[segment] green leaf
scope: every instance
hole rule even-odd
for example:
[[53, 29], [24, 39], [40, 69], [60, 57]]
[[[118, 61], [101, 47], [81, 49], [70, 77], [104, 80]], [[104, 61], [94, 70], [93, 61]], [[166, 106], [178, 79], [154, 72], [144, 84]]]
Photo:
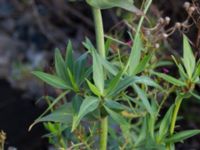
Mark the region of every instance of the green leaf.
[[103, 67], [100, 60], [99, 59], [98, 55], [95, 49], [93, 52], [92, 50], [93, 64], [93, 79], [95, 84], [101, 93], [102, 95], [104, 91], [104, 76]]
[[105, 106], [113, 110], [118, 111], [122, 111], [126, 109], [127, 108], [123, 105], [113, 100], [105, 100]]
[[144, 56], [144, 58], [140, 61], [135, 70], [133, 73], [134, 75], [140, 73], [144, 70], [145, 70], [146, 67], [152, 56], [152, 53], [149, 54]]
[[153, 72], [153, 74], [154, 74], [159, 77], [172, 84], [178, 86], [185, 86], [186, 84], [182, 81], [175, 78], [166, 74], [162, 73]]
[[144, 84], [145, 85], [154, 87], [162, 89], [160, 86], [161, 85], [159, 85], [150, 78], [146, 76], [138, 76], [140, 77], [136, 76], [135, 77], [135, 83]]
[[143, 12], [141, 11], [132, 4], [134, 3], [129, 0], [86, 0], [87, 2], [87, 3], [96, 8], [103, 9], [107, 9], [115, 7], [123, 8], [124, 9], [131, 12], [136, 13], [139, 15], [143, 15]]
[[88, 80], [86, 78], [87, 83], [89, 87], [92, 92], [93, 93], [98, 96], [101, 96], [101, 94], [98, 88]]
[[79, 112], [77, 116], [74, 116], [73, 120], [72, 129], [71, 131], [73, 132], [76, 128], [83, 117], [89, 113], [97, 109], [99, 105], [99, 99], [95, 97], [86, 97], [83, 101], [80, 107], [80, 108]]
[[200, 60], [196, 68], [193, 76], [193, 80], [195, 81], [200, 75]]
[[121, 78], [123, 74], [123, 71], [122, 71], [118, 73], [110, 82], [106, 90], [105, 91], [105, 95], [107, 95], [115, 89], [119, 83]]
[[189, 43], [188, 39], [184, 34], [183, 39], [183, 63], [187, 72], [188, 76], [191, 78], [195, 68], [196, 62], [195, 63], [195, 58], [193, 54], [192, 49]]
[[166, 143], [174, 143], [184, 141], [184, 140], [189, 138], [198, 134], [200, 134], [200, 130], [186, 130], [188, 131], [184, 131], [177, 133], [166, 139], [165, 140]]
[[72, 122], [72, 108], [70, 104], [69, 103], [62, 106], [48, 115], [45, 116], [36, 120], [34, 123], [35, 124], [39, 123], [40, 122], [57, 122], [66, 124], [70, 125]]
[[49, 106], [35, 121], [34, 123], [30, 125], [29, 130], [29, 132], [32, 128], [37, 122], [37, 120], [40, 120], [48, 111], [52, 110], [52, 109], [55, 105], [56, 104], [64, 97], [65, 97], [68, 92], [69, 91], [64, 91], [66, 92], [61, 93]]
[[77, 85], [74, 77], [69, 68], [67, 68], [68, 75], [71, 82], [72, 86], [75, 92], [76, 90], [76, 92], [79, 91], [79, 87]]
[[115, 74], [116, 76], [118, 71], [117, 68], [113, 66], [110, 62], [105, 59], [98, 54], [97, 54], [99, 58], [99, 59], [106, 70], [110, 73], [115, 76]]
[[111, 117], [114, 121], [120, 125], [124, 126], [128, 126], [129, 125], [127, 121], [126, 122], [125, 118], [121, 117], [123, 116], [121, 115], [118, 113], [117, 113], [114, 111], [110, 109], [106, 106], [104, 104], [104, 107], [107, 112]]
[[174, 105], [170, 106], [169, 110], [167, 112], [161, 122], [159, 130], [158, 139], [159, 142], [164, 138], [168, 135], [167, 134], [170, 124], [170, 122], [173, 110], [174, 110]]
[[80, 111], [80, 107], [81, 105], [83, 100], [82, 97], [81, 97], [77, 95], [75, 95], [72, 99], [73, 115], [78, 115], [79, 109]]
[[144, 91], [135, 84], [133, 84], [133, 86], [135, 90], [135, 91], [138, 95], [142, 101], [142, 102], [146, 109], [151, 115], [152, 116], [154, 116], [154, 114], [150, 104]]
[[134, 42], [133, 46], [132, 47], [130, 56], [128, 62], [129, 69], [128, 71], [129, 75], [133, 75], [136, 70], [137, 67], [140, 62], [141, 55], [141, 51], [143, 47], [142, 42], [140, 35], [141, 34], [136, 34], [133, 42]]
[[194, 92], [195, 91], [190, 91], [190, 94], [198, 100], [200, 100], [200, 95]]
[[55, 53], [55, 59], [54, 57], [55, 61], [55, 64], [56, 74], [62, 79], [67, 81], [68, 80], [67, 76], [66, 71], [65, 63], [61, 54], [58, 48], [57, 50], [56, 48]]
[[135, 80], [135, 77], [131, 76], [133, 77], [126, 77], [120, 81], [114, 89], [108, 93], [107, 94], [108, 97], [112, 97], [115, 96], [122, 91], [132, 84]]
[[86, 65], [87, 60], [88, 52], [85, 53], [78, 58], [75, 63], [73, 70], [73, 75], [74, 73], [76, 83], [79, 85], [84, 81], [86, 76], [84, 75], [88, 75], [86, 73], [88, 70], [89, 69]]
[[74, 63], [73, 58], [74, 60], [73, 55], [73, 50], [71, 41], [69, 41], [67, 45], [66, 54], [65, 58], [65, 62], [68, 68], [71, 70], [73, 69], [73, 61]]
[[67, 85], [67, 83], [63, 80], [59, 78], [56, 76], [42, 72], [38, 71], [33, 71], [32, 73], [39, 78], [48, 84], [56, 88], [63, 89], [71, 89], [71, 87]]

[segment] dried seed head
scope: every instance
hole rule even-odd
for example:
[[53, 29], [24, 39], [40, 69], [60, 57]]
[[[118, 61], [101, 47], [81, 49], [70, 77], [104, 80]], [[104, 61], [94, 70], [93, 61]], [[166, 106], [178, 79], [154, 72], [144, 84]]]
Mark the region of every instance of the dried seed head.
[[175, 28], [180, 29], [181, 29], [181, 25], [182, 26], [180, 22], [178, 22], [175, 24]]
[[155, 47], [157, 50], [160, 46], [160, 44], [159, 43], [155, 43]]
[[159, 21], [160, 24], [162, 24], [166, 21], [162, 18], [160, 18]]
[[169, 24], [171, 19], [169, 18], [171, 17], [165, 17], [165, 20], [166, 24]]
[[162, 36], [164, 39], [168, 38], [168, 34], [164, 33], [163, 32]]
[[189, 9], [190, 5], [190, 3], [189, 2], [185, 2], [184, 5], [184, 7], [187, 11]]
[[189, 15], [193, 15], [191, 14], [195, 11], [195, 7], [191, 6], [193, 7], [190, 7], [188, 11]]

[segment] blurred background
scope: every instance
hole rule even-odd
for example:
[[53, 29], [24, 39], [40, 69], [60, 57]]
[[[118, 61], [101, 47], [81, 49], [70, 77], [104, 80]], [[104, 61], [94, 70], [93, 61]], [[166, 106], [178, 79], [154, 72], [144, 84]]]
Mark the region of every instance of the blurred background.
[[[41, 124], [36, 126], [28, 133], [28, 127], [40, 113], [44, 111], [46, 104], [42, 101], [38, 101], [41, 96], [45, 94], [57, 94], [51, 88], [47, 87], [33, 77], [30, 71], [40, 69], [50, 71], [53, 64], [53, 57], [54, 49], [59, 48], [64, 54], [67, 41], [71, 40], [78, 56], [83, 50], [82, 42], [87, 36], [94, 42], [94, 34], [92, 17], [90, 8], [86, 5], [84, 1], [74, 2], [70, 2], [66, 0], [0, 0], [0, 95], [0, 129], [6, 133], [6, 140], [5, 144], [6, 148], [24, 150], [40, 150], [51, 149], [46, 139], [41, 137], [45, 134], [45, 130]], [[187, 17], [187, 13], [183, 9], [184, 0], [154, 0], [150, 10], [153, 17], [149, 20], [157, 20], [161, 17], [169, 16], [171, 20], [169, 27], [178, 22], [182, 22]], [[180, 123], [184, 129], [193, 128], [200, 128], [200, 121], [198, 116], [200, 113], [200, 103], [197, 101], [186, 102], [183, 106], [182, 111], [184, 118]], [[120, 20], [127, 18], [128, 14], [123, 14], [118, 10], [113, 9], [104, 11], [103, 12], [104, 25], [106, 34], [112, 31], [110, 29], [118, 24]], [[179, 53], [182, 47], [180, 32], [175, 32], [169, 39], [170, 48], [166, 48], [168, 52], [173, 51]], [[177, 147], [182, 150], [196, 150], [200, 149], [200, 138], [196, 137]], [[198, 27], [194, 25], [190, 28], [189, 35], [190, 39], [195, 41], [197, 32], [200, 31]], [[136, 4], [140, 5], [140, 1], [136, 0]], [[125, 27], [119, 31], [126, 31]], [[199, 47], [196, 48], [200, 51]]]

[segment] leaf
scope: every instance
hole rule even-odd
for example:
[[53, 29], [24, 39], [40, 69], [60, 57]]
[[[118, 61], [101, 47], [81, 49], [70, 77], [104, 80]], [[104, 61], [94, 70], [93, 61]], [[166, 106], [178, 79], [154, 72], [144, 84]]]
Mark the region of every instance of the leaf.
[[141, 89], [135, 84], [133, 84], [133, 86], [135, 90], [135, 91], [138, 95], [142, 101], [144, 106], [145, 106], [146, 110], [151, 114], [152, 117], [153, 115], [154, 114], [150, 104], [144, 91]]
[[180, 74], [182, 78], [183, 76], [186, 80], [187, 77], [187, 74], [186, 74], [182, 65], [180, 64], [178, 64], [178, 63], [174, 56], [172, 56], [172, 58], [174, 61], [179, 70], [179, 74]]
[[188, 39], [184, 34], [183, 39], [183, 63], [187, 72], [188, 76], [191, 78], [195, 68], [196, 63], [195, 62], [195, 58], [193, 54], [192, 49], [189, 43]]
[[171, 106], [170, 106], [169, 110], [167, 112], [161, 122], [159, 130], [158, 139], [159, 142], [165, 137], [168, 131], [170, 124], [170, 122], [173, 110], [174, 110], [174, 105], [173, 105]]
[[55, 53], [55, 59], [54, 57], [55, 61], [55, 64], [56, 74], [62, 79], [67, 81], [68, 80], [66, 72], [65, 63], [61, 54], [58, 48], [57, 50], [56, 48]]
[[79, 87], [77, 85], [73, 75], [72, 74], [69, 68], [67, 68], [68, 75], [71, 82], [73, 88], [75, 92], [79, 91]]
[[133, 43], [134, 43], [132, 47], [130, 56], [128, 62], [129, 66], [129, 70], [128, 71], [129, 75], [133, 75], [137, 67], [140, 62], [141, 55], [141, 51], [143, 47], [142, 45], [142, 41], [139, 32], [137, 35], [136, 33]]
[[98, 54], [97, 54], [99, 58], [99, 59], [101, 62], [101, 63], [107, 71], [110, 71], [108, 72], [115, 76], [115, 74], [116, 76], [118, 71], [117, 68], [113, 66], [110, 62], [105, 59]]
[[121, 117], [123, 116], [121, 115], [118, 113], [117, 113], [110, 109], [106, 106], [104, 104], [104, 107], [107, 112], [111, 117], [114, 121], [120, 125], [124, 126], [128, 126], [128, 122], [124, 119], [126, 118]]
[[86, 67], [87, 58], [88, 54], [88, 52], [85, 53], [78, 58], [75, 63], [73, 70], [73, 75], [74, 73], [76, 83], [79, 85], [84, 81], [86, 76], [85, 77], [87, 70], [88, 72], [88, 67]]
[[112, 79], [108, 85], [107, 89], [105, 91], [106, 94], [104, 95], [106, 95], [113, 91], [117, 86], [118, 85], [123, 74], [123, 71], [120, 72]]
[[99, 58], [97, 54], [96, 50], [94, 50], [93, 52], [92, 50], [93, 64], [93, 79], [95, 84], [99, 90], [102, 95], [104, 91], [104, 76], [103, 67], [100, 60], [99, 59]]
[[141, 11], [132, 4], [134, 3], [129, 1], [131, 0], [86, 0], [87, 2], [87, 3], [96, 8], [103, 9], [107, 9], [111, 8], [116, 7], [122, 8], [128, 11], [135, 13], [139, 15], [143, 15], [143, 12]]
[[96, 96], [101, 96], [101, 94], [98, 88], [94, 85], [88, 80], [86, 79], [88, 85], [93, 94], [98, 95]]
[[65, 58], [65, 62], [68, 68], [71, 70], [73, 69], [73, 58], [74, 60], [73, 55], [73, 50], [71, 41], [69, 41], [67, 45], [66, 54]]
[[146, 76], [139, 76], [141, 77], [135, 76], [135, 83], [144, 84], [145, 85], [154, 87], [162, 89], [160, 86], [161, 85], [159, 85], [150, 78]]
[[120, 111], [122, 111], [126, 109], [126, 106], [123, 105], [113, 100], [105, 100], [105, 106], [113, 110]]
[[65, 97], [68, 92], [69, 91], [64, 91], [66, 92], [61, 93], [49, 106], [39, 117], [35, 120], [33, 124], [30, 125], [29, 130], [29, 132], [32, 128], [37, 122], [37, 120], [40, 120], [48, 111], [52, 110], [52, 109], [55, 105], [56, 104], [64, 97]]
[[171, 76], [167, 75], [163, 73], [158, 73], [154, 72], [152, 73], [159, 77], [172, 84], [178, 86], [185, 86], [186, 85], [183, 81], [179, 80], [178, 80], [175, 78]]
[[190, 91], [190, 94], [198, 100], [200, 100], [200, 95], [199, 95], [193, 91]]
[[147, 127], [148, 129], [147, 124], [147, 118], [145, 117], [142, 123], [141, 131], [137, 139], [136, 138], [135, 146], [138, 146], [144, 139], [145, 141], [147, 134], [146, 136], [147, 132]]
[[70, 103], [66, 104], [62, 106], [48, 115], [45, 116], [41, 118], [36, 120], [34, 123], [35, 124], [39, 123], [40, 122], [57, 122], [66, 124], [70, 125], [72, 122], [72, 108], [70, 104], [68, 104]]
[[184, 140], [189, 138], [198, 134], [200, 134], [200, 130], [186, 130], [188, 131], [184, 131], [177, 133], [166, 139], [165, 140], [166, 143], [174, 143], [184, 141]]
[[32, 73], [39, 78], [48, 84], [56, 88], [63, 89], [71, 89], [71, 87], [67, 85], [67, 83], [63, 80], [54, 75], [48, 74], [43, 72], [37, 71], [33, 71]]
[[120, 81], [114, 89], [108, 93], [107, 94], [108, 97], [112, 97], [115, 96], [123, 90], [127, 88], [129, 86], [135, 81], [135, 77], [131, 76], [133, 77], [126, 77]]
[[80, 109], [81, 104], [83, 100], [82, 97], [81, 97], [77, 95], [75, 95], [72, 100], [73, 114], [74, 115], [78, 115], [78, 113]]
[[143, 71], [146, 67], [152, 56], [151, 52], [150, 54], [144, 56], [144, 58], [140, 61], [135, 70], [133, 73], [134, 75], [139, 73]]
[[195, 81], [200, 75], [200, 60], [196, 68], [193, 76], [193, 80]]
[[83, 117], [89, 113], [97, 109], [99, 104], [99, 99], [95, 97], [86, 97], [83, 101], [80, 107], [80, 108], [79, 112], [77, 116], [74, 116], [73, 120], [72, 129], [71, 131], [73, 132], [76, 128]]

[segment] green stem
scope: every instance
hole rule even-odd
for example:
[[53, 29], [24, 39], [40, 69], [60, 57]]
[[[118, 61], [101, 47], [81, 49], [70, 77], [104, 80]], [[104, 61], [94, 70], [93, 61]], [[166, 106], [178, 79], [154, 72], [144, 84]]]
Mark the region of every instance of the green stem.
[[105, 47], [104, 40], [104, 34], [103, 23], [102, 19], [101, 10], [97, 8], [92, 7], [94, 8], [92, 8], [93, 12], [95, 26], [96, 40], [97, 48], [101, 56], [105, 58], [105, 49], [104, 45]]
[[101, 120], [101, 124], [100, 139], [100, 150], [106, 150], [107, 148], [107, 139], [108, 125], [108, 117], [104, 117], [106, 118], [102, 118]]
[[173, 135], [174, 131], [177, 118], [181, 103], [182, 103], [183, 97], [184, 96], [178, 95], [175, 102], [175, 108], [173, 113], [172, 120], [170, 128], [170, 135]]
[[[104, 36], [103, 23], [102, 19], [101, 10], [97, 8], [92, 7], [94, 8], [92, 8], [93, 13], [95, 26], [96, 40], [97, 48], [99, 52], [100, 55], [104, 58], [106, 57], [105, 50]], [[107, 148], [107, 144], [108, 128], [108, 118], [106, 117], [102, 118], [101, 117], [100, 130], [100, 150], [106, 150]]]
[[[175, 128], [175, 126], [179, 110], [183, 99], [183, 96], [182, 95], [178, 95], [176, 98], [175, 103], [175, 108], [173, 112], [171, 124], [170, 129], [170, 135], [172, 136], [174, 132]], [[169, 150], [171, 149], [172, 145], [172, 143], [171, 143], [167, 144], [167, 145], [166, 149]]]

